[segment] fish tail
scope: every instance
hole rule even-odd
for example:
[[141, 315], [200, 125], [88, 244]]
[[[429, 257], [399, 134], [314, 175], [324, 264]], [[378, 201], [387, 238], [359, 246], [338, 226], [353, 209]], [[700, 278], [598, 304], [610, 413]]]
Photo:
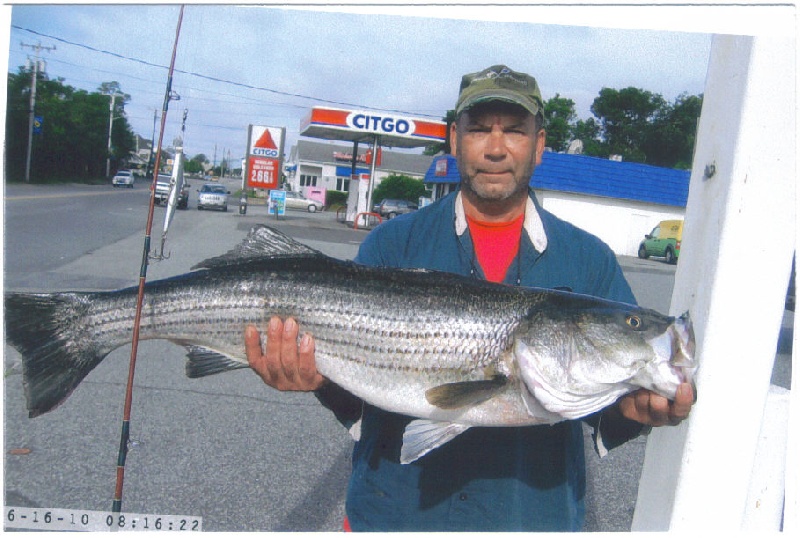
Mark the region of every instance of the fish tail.
[[7, 342], [21, 353], [22, 358], [23, 382], [29, 415], [33, 418], [51, 410], [65, 400], [93, 368], [98, 365], [111, 350], [98, 345], [90, 330], [90, 293], [28, 294], [10, 293], [5, 295], [5, 325]]

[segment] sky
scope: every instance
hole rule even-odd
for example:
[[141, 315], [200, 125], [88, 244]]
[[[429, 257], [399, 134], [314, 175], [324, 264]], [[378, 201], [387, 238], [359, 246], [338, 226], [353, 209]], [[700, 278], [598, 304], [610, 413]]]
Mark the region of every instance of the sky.
[[[619, 89], [632, 86], [660, 94], [671, 103], [681, 94], [697, 95], [703, 92], [712, 38], [708, 32], [611, 28], [567, 24], [535, 23], [537, 12], [526, 11], [516, 22], [501, 7], [485, 13], [490, 21], [449, 18], [447, 11], [430, 16], [371, 15], [278, 7], [190, 4], [185, 7], [178, 42], [172, 88], [181, 100], [170, 100], [163, 146], [169, 146], [180, 133], [184, 110], [188, 110], [184, 144], [188, 156], [204, 153], [210, 160], [230, 156], [234, 161], [245, 156], [248, 124], [285, 127], [287, 131], [286, 155], [299, 137], [300, 124], [314, 105], [365, 110], [439, 120], [455, 105], [461, 76], [499, 63], [536, 76], [545, 100], [557, 95], [574, 100], [579, 119], [590, 118], [590, 104], [604, 86]], [[8, 71], [14, 72], [36, 53], [22, 44], [56, 48], [40, 52], [48, 75], [76, 88], [95, 92], [102, 82], [117, 81], [130, 99], [124, 109], [134, 132], [149, 140], [154, 134], [154, 113], [161, 114], [180, 9], [178, 5], [66, 5], [14, 5], [11, 9], [8, 49]], [[433, 13], [410, 7], [405, 12]]]

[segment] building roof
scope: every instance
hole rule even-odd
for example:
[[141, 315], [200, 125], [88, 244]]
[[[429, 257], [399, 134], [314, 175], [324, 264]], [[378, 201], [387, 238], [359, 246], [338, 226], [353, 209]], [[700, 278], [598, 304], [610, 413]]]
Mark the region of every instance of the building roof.
[[[292, 149], [290, 155], [290, 161], [297, 163], [303, 161], [317, 162], [321, 164], [332, 164], [349, 167], [351, 161], [335, 159], [334, 153], [352, 154], [353, 144], [342, 145], [316, 142], [300, 139]], [[411, 153], [397, 152], [382, 149], [381, 165], [377, 166], [377, 170], [420, 176], [424, 176], [431, 164], [434, 156]], [[371, 146], [367, 144], [359, 144], [358, 154], [363, 157]], [[357, 165], [359, 170], [370, 168], [364, 161], [360, 161]]]
[[[581, 155], [546, 152], [531, 179], [531, 186], [536, 189], [575, 193], [680, 207], [686, 207], [690, 175], [689, 171], [664, 168], [632, 162], [623, 162]], [[458, 183], [460, 179], [453, 156], [437, 156], [425, 176], [425, 183]], [[443, 176], [436, 176], [437, 161], [447, 159], [447, 174]], [[440, 171], [444, 166], [440, 164]]]

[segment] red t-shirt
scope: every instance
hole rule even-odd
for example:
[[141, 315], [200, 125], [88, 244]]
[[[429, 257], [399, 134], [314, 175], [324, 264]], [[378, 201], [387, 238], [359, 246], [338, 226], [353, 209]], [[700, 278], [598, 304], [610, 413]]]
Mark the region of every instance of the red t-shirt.
[[467, 221], [475, 250], [477, 260], [487, 279], [493, 282], [502, 282], [509, 267], [519, 251], [520, 238], [524, 220], [524, 213], [514, 220], [509, 222], [483, 222], [467, 217]]

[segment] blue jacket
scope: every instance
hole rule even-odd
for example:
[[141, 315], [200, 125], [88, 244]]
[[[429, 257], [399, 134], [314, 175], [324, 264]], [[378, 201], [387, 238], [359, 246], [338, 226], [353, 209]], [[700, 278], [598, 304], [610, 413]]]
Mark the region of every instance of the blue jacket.
[[[346, 509], [351, 528], [356, 531], [580, 531], [584, 517], [585, 467], [581, 422], [568, 421], [550, 426], [515, 428], [473, 428], [413, 463], [405, 466], [398, 462], [403, 430], [411, 418], [390, 413], [364, 404], [360, 439], [354, 448]], [[543, 210], [531, 192], [519, 254], [507, 272], [506, 284], [567, 289], [634, 304], [635, 300], [612, 251], [599, 239]], [[371, 232], [361, 246], [356, 261], [366, 265], [433, 269], [484, 278], [477, 262], [456, 192], [425, 208], [384, 223]], [[612, 447], [640, 434], [641, 426], [629, 422], [610, 437], [603, 435], [606, 447]]]

